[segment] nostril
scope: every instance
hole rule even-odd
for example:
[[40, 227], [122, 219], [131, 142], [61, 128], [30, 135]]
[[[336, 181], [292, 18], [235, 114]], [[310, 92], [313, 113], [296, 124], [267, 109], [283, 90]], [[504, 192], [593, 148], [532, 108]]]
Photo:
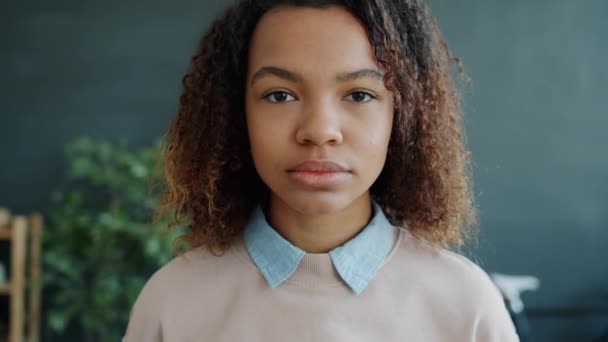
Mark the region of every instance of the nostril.
[[298, 143], [310, 145], [322, 145], [327, 144], [334, 145], [339, 144], [343, 141], [341, 132], [336, 130], [324, 130], [326, 131], [304, 132], [298, 132], [296, 136]]

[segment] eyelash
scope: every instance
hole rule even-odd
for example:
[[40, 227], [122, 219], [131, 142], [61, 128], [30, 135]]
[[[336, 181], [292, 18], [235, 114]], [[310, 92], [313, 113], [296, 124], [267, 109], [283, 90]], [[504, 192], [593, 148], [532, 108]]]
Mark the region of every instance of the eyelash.
[[280, 90], [277, 90], [270, 92], [263, 96], [265, 97], [262, 97], [272, 103], [276, 103], [289, 102], [287, 101], [272, 101], [269, 99], [272, 95], [281, 94], [285, 94], [289, 96], [291, 96], [295, 98], [295, 96], [291, 95], [289, 92]]
[[373, 93], [367, 91], [357, 90], [352, 92], [347, 96], [351, 96], [354, 94], [362, 94], [369, 97], [369, 100], [363, 101], [355, 101], [353, 102], [362, 103], [366, 103], [372, 100], [378, 99], [377, 98]]
[[[296, 97], [286, 91], [281, 90], [277, 90], [268, 93], [262, 97], [272, 103], [277, 103], [290, 102], [288, 101], [271, 101], [270, 98], [272, 95], [281, 94], [285, 94], [287, 95], [295, 98]], [[357, 90], [348, 94], [347, 97], [352, 95], [355, 94], [362, 94], [369, 97], [369, 99], [365, 101], [354, 101], [352, 102], [361, 103], [365, 103], [378, 98], [372, 93], [367, 91]]]

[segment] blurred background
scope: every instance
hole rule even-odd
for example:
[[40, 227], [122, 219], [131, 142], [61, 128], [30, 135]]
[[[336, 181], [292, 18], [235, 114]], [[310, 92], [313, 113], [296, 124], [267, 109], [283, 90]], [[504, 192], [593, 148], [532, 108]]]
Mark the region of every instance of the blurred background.
[[[150, 231], [149, 217], [156, 198], [146, 185], [156, 161], [158, 141], [176, 111], [183, 75], [200, 36], [211, 20], [229, 1], [142, 1], [34, 0], [2, 3], [0, 14], [0, 205], [16, 215], [29, 215], [38, 212], [44, 216], [40, 280], [23, 281], [28, 292], [42, 287], [41, 339], [45, 341], [115, 341], [124, 330], [130, 305], [148, 276], [170, 257], [168, 237]], [[608, 1], [530, 0], [427, 0], [455, 54], [461, 58], [473, 83], [464, 92], [464, 112], [469, 145], [473, 155], [473, 172], [481, 225], [479, 244], [468, 252], [488, 273], [534, 276], [540, 280], [540, 288], [522, 294], [531, 341], [608, 341], [608, 89], [608, 23]], [[0, 244], [0, 329], [0, 342], [7, 333], [11, 291], [1, 286], [17, 268], [28, 274], [29, 261], [16, 266], [10, 261], [17, 238], [9, 234]], [[26, 310], [24, 320], [37, 325], [35, 315]], [[25, 260], [37, 259], [24, 251]], [[25, 301], [30, 305], [36, 302], [35, 296]]]

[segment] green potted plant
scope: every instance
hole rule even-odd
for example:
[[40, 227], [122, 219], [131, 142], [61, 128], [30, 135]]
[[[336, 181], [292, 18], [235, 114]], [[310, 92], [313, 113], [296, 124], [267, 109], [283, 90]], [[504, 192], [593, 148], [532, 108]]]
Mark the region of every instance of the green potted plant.
[[100, 140], [84, 137], [67, 144], [66, 153], [69, 161], [67, 182], [63, 189], [53, 195], [53, 205], [45, 231], [43, 248], [45, 307], [45, 323], [50, 336], [60, 337], [68, 331], [79, 336], [77, 340], [92, 341], [119, 341], [128, 321], [131, 306], [150, 275], [172, 258], [172, 241], [177, 231], [166, 233], [167, 219], [162, 219], [154, 223], [152, 219], [159, 193], [149, 186], [159, 179], [155, 171], [159, 160], [159, 144], [132, 150], [125, 142], [113, 144]]

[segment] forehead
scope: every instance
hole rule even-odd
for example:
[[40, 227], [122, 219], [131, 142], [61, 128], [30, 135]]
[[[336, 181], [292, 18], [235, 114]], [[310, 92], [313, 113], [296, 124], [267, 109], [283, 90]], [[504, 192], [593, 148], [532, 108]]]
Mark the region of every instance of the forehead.
[[337, 73], [365, 67], [378, 67], [365, 28], [362, 23], [345, 8], [341, 6], [332, 6], [325, 8], [297, 7], [291, 6], [277, 8], [270, 11], [261, 18], [253, 34], [250, 46], [249, 63], [250, 76], [257, 68], [268, 66], [277, 66], [294, 70], [304, 75], [323, 75], [332, 76]]

